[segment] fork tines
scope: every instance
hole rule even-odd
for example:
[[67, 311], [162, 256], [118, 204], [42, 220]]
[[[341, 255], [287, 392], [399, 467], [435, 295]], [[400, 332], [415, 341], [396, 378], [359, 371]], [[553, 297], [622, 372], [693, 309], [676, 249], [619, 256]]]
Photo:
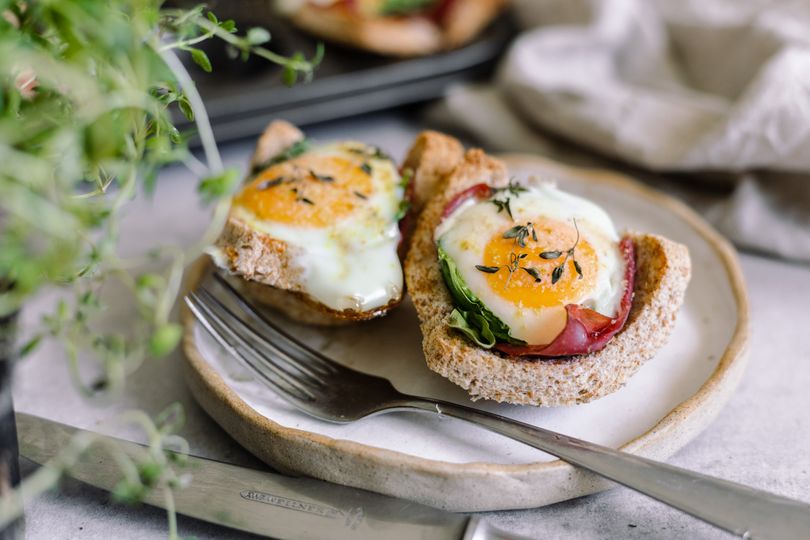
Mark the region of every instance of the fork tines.
[[258, 310], [222, 277], [215, 273], [216, 280], [228, 295], [251, 320], [261, 328], [262, 334], [235, 313], [207, 289], [200, 287], [186, 296], [185, 301], [192, 313], [217, 342], [246, 367], [283, 397], [300, 401], [312, 401], [326, 383], [325, 377], [340, 370], [340, 366], [290, 335]]

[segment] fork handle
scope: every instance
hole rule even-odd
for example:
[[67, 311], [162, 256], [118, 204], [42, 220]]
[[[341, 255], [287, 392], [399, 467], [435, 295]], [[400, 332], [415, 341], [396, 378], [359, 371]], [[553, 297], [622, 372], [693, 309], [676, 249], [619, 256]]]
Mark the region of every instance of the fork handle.
[[746, 538], [810, 538], [810, 505], [770, 493], [616, 450], [533, 426], [498, 415], [443, 401], [407, 396], [403, 396], [403, 400], [395, 405], [395, 409], [413, 409], [440, 414], [467, 421], [521, 442], [555, 456], [571, 464], [584, 468], [660, 501], [716, 526]]

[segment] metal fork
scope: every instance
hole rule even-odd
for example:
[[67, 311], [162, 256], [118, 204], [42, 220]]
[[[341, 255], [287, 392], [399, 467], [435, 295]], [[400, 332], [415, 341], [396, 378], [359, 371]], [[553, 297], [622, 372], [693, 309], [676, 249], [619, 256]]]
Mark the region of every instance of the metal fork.
[[444, 401], [407, 395], [396, 390], [388, 380], [359, 372], [341, 365], [308, 346], [285, 331], [242, 296], [218, 273], [214, 277], [247, 318], [247, 322], [203, 287], [185, 297], [187, 305], [201, 324], [225, 350], [241, 362], [280, 396], [305, 413], [330, 422], [347, 423], [378, 414], [407, 410], [415, 410], [441, 414], [469, 422], [524, 443], [642, 493], [716, 526], [746, 538], [810, 538], [810, 505], [763, 491], [612, 449], [520, 422], [498, 415]]

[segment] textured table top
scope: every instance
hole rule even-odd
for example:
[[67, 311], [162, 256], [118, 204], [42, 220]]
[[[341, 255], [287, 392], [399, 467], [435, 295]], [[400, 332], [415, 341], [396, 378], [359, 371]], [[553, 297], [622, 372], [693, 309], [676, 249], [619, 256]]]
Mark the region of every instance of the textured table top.
[[[810, 424], [805, 420], [810, 404], [810, 334], [807, 330], [810, 267], [741, 253], [740, 257], [749, 289], [752, 313], [749, 368], [738, 390], [714, 424], [673, 458], [670, 463], [810, 502]], [[138, 407], [154, 414], [177, 401], [184, 406], [187, 418], [181, 433], [189, 441], [194, 454], [257, 467], [262, 466], [234, 442], [195, 404], [180, 375], [180, 352], [161, 360], [149, 361], [130, 378], [123, 396], [110, 402], [86, 401], [72, 388], [66, 360], [58, 347], [48, 344], [19, 364], [13, 391], [18, 410], [142, 442], [144, 435], [132, 428], [107, 422], [121, 412]], [[533, 510], [491, 513], [486, 517], [507, 530], [538, 538], [724, 538], [729, 535], [622, 487], [604, 493]], [[168, 530], [164, 511], [149, 507], [127, 507], [110, 503], [108, 494], [67, 479], [60, 490], [33, 501], [26, 509], [26, 530], [28, 539], [76, 538], [87, 539], [165, 538]], [[194, 177], [184, 169], [176, 168], [163, 172], [153, 200], [139, 199], [128, 207], [122, 233], [124, 252], [138, 253], [160, 242], [190, 245], [205, 228], [207, 212], [197, 204]], [[421, 126], [403, 113], [389, 113], [331, 123], [309, 130], [310, 135], [322, 139], [350, 136], [378, 144], [399, 158]], [[229, 539], [250, 536], [179, 516], [180, 537]], [[248, 142], [223, 147], [225, 162], [243, 169], [253, 145]], [[111, 325], [125, 325], [132, 315], [132, 307], [124, 303], [112, 303], [105, 318]], [[53, 295], [43, 295], [24, 312], [23, 325], [33, 325], [39, 309], [53, 301]], [[24, 463], [24, 473], [33, 467]]]

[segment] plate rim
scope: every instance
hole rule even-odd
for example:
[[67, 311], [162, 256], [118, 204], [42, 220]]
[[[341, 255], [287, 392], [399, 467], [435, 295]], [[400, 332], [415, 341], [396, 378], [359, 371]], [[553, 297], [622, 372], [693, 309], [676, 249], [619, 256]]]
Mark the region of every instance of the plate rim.
[[[502, 464], [483, 462], [456, 463], [420, 457], [281, 425], [257, 412], [239, 397], [211, 367], [197, 348], [194, 337], [195, 319], [184, 304], [181, 309], [181, 319], [184, 329], [183, 345], [186, 380], [197, 402], [238, 442], [264, 461], [287, 472], [302, 473], [328, 480], [405, 498], [455, 511], [501, 510], [534, 507], [601, 491], [615, 485], [560, 460], [518, 464]], [[623, 451], [652, 458], [666, 459], [698, 435], [716, 416], [728, 400], [742, 377], [747, 361], [750, 313], [748, 294], [736, 252], [732, 245], [685, 203], [625, 175], [603, 169], [575, 167], [530, 154], [506, 154], [498, 156], [511, 168], [538, 166], [546, 170], [557, 170], [560, 175], [610, 184], [623, 191], [628, 191], [674, 213], [705, 239], [722, 261], [737, 305], [737, 321], [732, 335], [714, 370], [695, 392], [664, 415], [650, 429], [619, 447]], [[361, 460], [344, 466], [367, 466], [436, 478], [440, 481], [455, 477], [467, 482], [505, 476], [532, 484], [543, 478], [561, 483], [555, 488], [519, 503], [502, 500], [503, 504], [444, 494], [435, 487], [423, 492], [387, 482], [383, 485], [368, 485], [368, 474], [347, 474], [316, 467], [302, 455], [280, 456], [277, 448], [268, 448], [256, 433], [285, 441], [282, 450], [310, 452], [332, 457], [336, 454]], [[184, 283], [184, 293], [195, 286], [210, 263], [204, 255], [188, 267]]]

